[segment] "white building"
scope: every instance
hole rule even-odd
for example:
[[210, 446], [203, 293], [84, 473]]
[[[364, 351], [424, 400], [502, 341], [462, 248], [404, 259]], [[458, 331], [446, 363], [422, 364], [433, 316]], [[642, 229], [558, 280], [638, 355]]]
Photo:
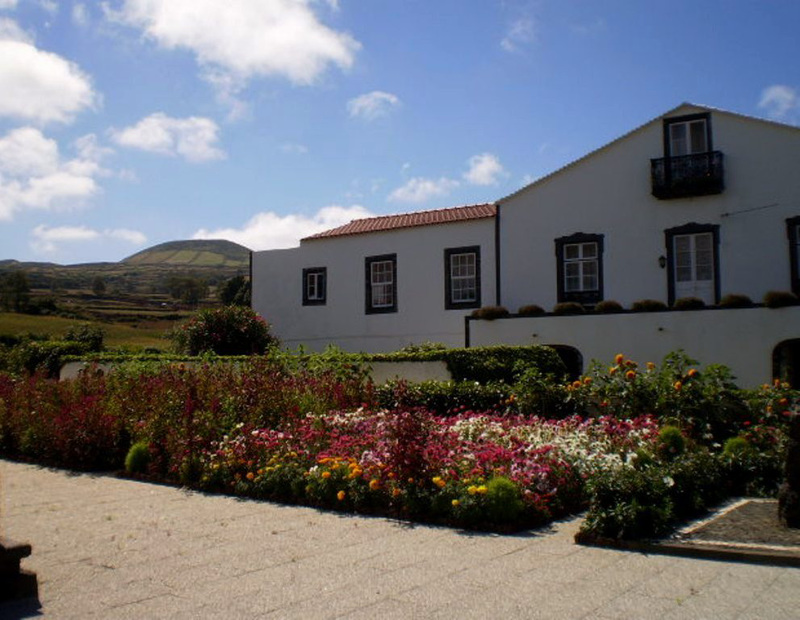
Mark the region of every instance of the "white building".
[[[671, 305], [677, 298], [698, 297], [711, 307], [728, 294], [748, 295], [756, 303], [770, 290], [800, 292], [800, 128], [685, 103], [492, 205], [362, 220], [306, 240], [296, 249], [253, 254], [253, 307], [275, 324], [278, 335], [290, 344], [302, 342], [317, 350], [330, 341], [349, 350], [379, 351], [428, 340], [454, 345], [499, 343], [568, 345], [584, 359], [608, 360], [621, 351], [641, 361], [655, 360], [680, 347], [704, 363], [726, 363], [746, 386], [766, 381], [780, 368], [798, 378], [800, 370], [800, 306], [775, 310], [760, 308], [608, 315], [523, 317], [491, 321], [463, 321], [468, 309], [483, 305], [503, 305], [513, 313], [522, 305], [537, 304], [548, 310], [559, 302], [576, 301], [590, 308], [602, 300], [615, 300], [627, 308], [636, 300], [655, 299]], [[451, 214], [445, 223], [435, 220], [435, 213]], [[463, 303], [452, 305], [453, 295], [465, 295]]]
[[399, 215], [362, 219], [302, 240], [298, 248], [254, 252], [252, 262], [253, 308], [272, 323], [276, 335], [289, 347], [302, 345], [312, 350], [323, 350], [329, 343], [350, 351], [392, 351], [412, 343], [431, 341], [459, 347], [464, 345], [464, 319], [473, 309], [492, 302], [495, 295], [495, 206], [486, 204]]

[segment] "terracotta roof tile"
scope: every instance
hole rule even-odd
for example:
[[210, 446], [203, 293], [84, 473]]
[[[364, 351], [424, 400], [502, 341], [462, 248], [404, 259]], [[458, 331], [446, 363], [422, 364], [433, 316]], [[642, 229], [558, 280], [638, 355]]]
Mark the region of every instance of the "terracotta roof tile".
[[496, 204], [480, 204], [401, 214], [380, 216], [354, 220], [342, 226], [315, 234], [301, 240], [303, 241], [333, 237], [353, 235], [415, 227], [450, 223], [463, 221], [483, 219], [495, 217], [496, 213]]

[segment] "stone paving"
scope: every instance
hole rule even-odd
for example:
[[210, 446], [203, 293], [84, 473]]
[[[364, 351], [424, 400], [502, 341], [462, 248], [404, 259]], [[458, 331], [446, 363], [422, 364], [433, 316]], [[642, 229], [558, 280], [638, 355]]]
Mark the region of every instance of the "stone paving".
[[149, 618], [424, 618], [685, 619], [702, 618], [794, 620], [800, 616], [800, 569], [671, 557], [578, 546], [571, 541], [580, 520], [557, 523], [551, 529], [512, 536], [471, 534], [438, 527], [412, 526], [386, 519], [357, 517], [184, 491], [180, 489], [102, 476], [73, 474], [0, 460], [0, 535], [32, 544], [34, 552], [22, 564], [39, 575], [39, 602], [0, 603], [0, 618]]

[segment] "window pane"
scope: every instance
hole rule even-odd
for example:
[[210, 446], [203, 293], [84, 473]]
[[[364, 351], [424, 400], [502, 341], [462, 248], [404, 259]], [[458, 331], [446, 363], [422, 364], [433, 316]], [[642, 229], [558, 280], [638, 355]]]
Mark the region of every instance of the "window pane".
[[691, 147], [691, 153], [703, 153], [707, 151], [706, 135], [706, 125], [705, 120], [697, 120], [690, 123]]
[[371, 295], [373, 307], [389, 307], [393, 305], [393, 265], [392, 261], [379, 261], [371, 263]]
[[476, 253], [470, 251], [469, 253], [455, 254], [450, 255], [450, 299], [451, 303], [464, 303], [477, 300], [476, 269], [477, 264]]
[[677, 156], [686, 155], [688, 152], [686, 123], [674, 123], [669, 125], [670, 131], [670, 155]]
[[581, 244], [582, 250], [582, 254], [583, 258], [595, 258], [597, 255], [597, 243], [585, 243]]
[[575, 244], [569, 244], [564, 246], [564, 258], [567, 260], [572, 260], [580, 258], [580, 249], [579, 245]]

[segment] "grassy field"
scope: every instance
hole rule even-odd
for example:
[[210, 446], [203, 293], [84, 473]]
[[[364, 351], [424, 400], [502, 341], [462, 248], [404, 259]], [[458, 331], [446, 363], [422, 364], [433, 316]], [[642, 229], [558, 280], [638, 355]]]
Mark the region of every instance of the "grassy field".
[[126, 324], [100, 322], [96, 321], [85, 321], [53, 316], [33, 316], [22, 314], [0, 312], [0, 335], [16, 335], [27, 333], [57, 337], [63, 335], [70, 327], [85, 323], [100, 327], [105, 333], [105, 343], [107, 347], [122, 347], [134, 349], [149, 348], [158, 348], [167, 351], [171, 343], [164, 338], [165, 333], [175, 325], [175, 321], [161, 320], [155, 319]]

